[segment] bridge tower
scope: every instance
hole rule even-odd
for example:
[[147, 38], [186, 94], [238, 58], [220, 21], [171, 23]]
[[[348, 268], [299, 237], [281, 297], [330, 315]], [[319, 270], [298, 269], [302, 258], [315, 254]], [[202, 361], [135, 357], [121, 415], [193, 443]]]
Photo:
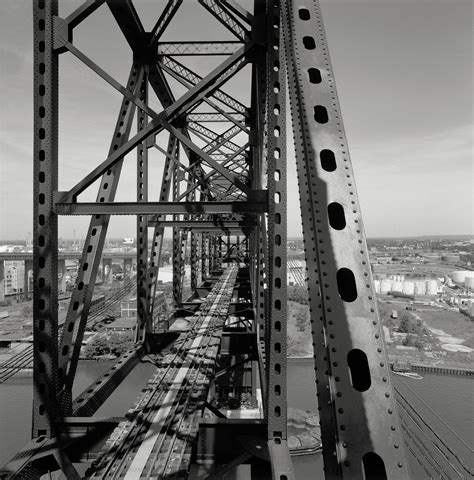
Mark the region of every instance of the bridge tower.
[[[316, 403], [320, 416], [326, 479], [406, 479], [408, 475], [370, 269], [363, 224], [318, 0], [255, 0], [247, 11], [237, 0], [210, 0], [153, 2], [156, 22], [150, 31], [145, 30], [132, 0], [87, 0], [69, 15], [63, 16], [56, 0], [34, 0], [34, 384], [32, 442], [11, 463], [14, 478], [38, 478], [55, 466], [71, 478], [81, 478], [75, 465], [77, 455], [88, 451], [88, 439], [104, 427], [93, 415], [142, 357], [170, 339], [170, 331], [154, 322], [154, 305], [165, 232], [172, 229], [173, 300], [178, 314], [186, 314], [205, 294], [225, 295], [217, 279], [222, 272], [238, 270], [229, 307], [246, 326], [237, 343], [223, 333], [219, 351], [237, 352], [251, 362], [251, 391], [261, 390], [263, 417], [245, 424], [247, 438], [238, 423], [218, 416], [215, 422], [228, 438], [238, 438], [247, 445], [233, 457], [219, 457], [208, 443], [192, 453], [222, 464], [214, 479], [240, 464], [251, 464], [251, 478], [294, 479], [287, 441], [287, 163], [296, 161], [304, 238], [317, 390]], [[136, 347], [121, 359], [116, 367], [74, 400], [72, 389], [110, 219], [114, 215], [136, 216], [137, 259], [137, 306]], [[58, 92], [60, 57], [72, 55], [122, 96], [108, 151], [84, 177], [61, 192], [58, 187]], [[123, 85], [74, 44], [74, 29], [102, 9], [108, 9], [133, 54], [127, 83]], [[77, 215], [90, 217], [78, 275], [63, 329], [58, 329], [58, 216]], [[208, 17], [195, 41], [167, 41], [169, 32], [179, 33], [182, 10], [198, 10]], [[134, 150], [136, 157], [136, 202], [116, 201], [122, 167]], [[291, 110], [296, 159], [287, 155], [287, 102]], [[151, 176], [150, 159], [159, 152], [161, 178]], [[95, 203], [80, 199], [94, 184], [99, 185]], [[203, 75], [198, 64], [211, 65]], [[211, 34], [218, 25], [223, 38]], [[95, 473], [91, 478], [116, 478]]]

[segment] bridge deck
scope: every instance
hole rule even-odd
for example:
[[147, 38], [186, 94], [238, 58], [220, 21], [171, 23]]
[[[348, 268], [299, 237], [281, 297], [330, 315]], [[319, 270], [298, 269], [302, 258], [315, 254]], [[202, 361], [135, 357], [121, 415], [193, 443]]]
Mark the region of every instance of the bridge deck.
[[202, 414], [214, 368], [222, 331], [228, 312], [237, 273], [237, 267], [227, 269], [202, 304], [200, 310], [190, 320], [190, 330], [180, 334], [170, 350], [158, 362], [158, 369], [141, 397], [127, 416], [128, 420], [121, 423], [115, 430], [104, 448], [105, 449], [89, 474], [89, 478], [98, 479], [123, 478], [127, 480], [143, 478], [151, 478], [155, 479], [186, 472], [189, 466], [192, 447], [197, 435], [198, 421]]

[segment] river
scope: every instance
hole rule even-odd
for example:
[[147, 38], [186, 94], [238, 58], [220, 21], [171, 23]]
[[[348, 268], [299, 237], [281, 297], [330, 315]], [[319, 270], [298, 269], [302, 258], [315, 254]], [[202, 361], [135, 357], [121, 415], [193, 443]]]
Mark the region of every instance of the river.
[[[423, 374], [424, 379], [419, 381], [398, 377], [394, 377], [394, 383], [407, 382], [410, 388], [429, 405], [431, 409], [449, 425], [466, 442], [473, 446], [473, 381], [469, 377], [434, 374]], [[0, 466], [4, 465], [29, 439], [31, 424], [31, 412], [32, 382], [31, 378], [13, 378], [0, 386]], [[315, 410], [316, 393], [312, 360], [289, 360], [288, 371], [288, 401], [290, 406], [306, 410]], [[111, 399], [97, 412], [97, 416], [119, 416], [124, 414], [148, 379], [154, 368], [151, 364], [145, 363], [139, 365], [122, 384]], [[321, 454], [293, 457], [297, 480], [323, 479]], [[74, 394], [78, 394], [108, 368], [110, 364], [98, 362], [81, 362], [76, 379]], [[413, 480], [423, 480], [427, 478], [412, 456], [409, 460]]]

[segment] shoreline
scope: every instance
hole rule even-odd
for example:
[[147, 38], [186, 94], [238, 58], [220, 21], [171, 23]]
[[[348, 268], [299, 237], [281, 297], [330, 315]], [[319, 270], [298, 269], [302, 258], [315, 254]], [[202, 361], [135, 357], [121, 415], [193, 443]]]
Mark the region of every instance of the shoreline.
[[[458, 365], [444, 365], [425, 363], [427, 362], [410, 361], [411, 366], [413, 370], [425, 371], [426, 372], [439, 373], [449, 375], [474, 376], [474, 369], [467, 367], [462, 367]], [[298, 362], [305, 363], [314, 360], [312, 356], [293, 356], [291, 357], [287, 357], [287, 360], [294, 362]], [[394, 361], [390, 360], [390, 365], [393, 365]], [[403, 361], [403, 358], [397, 360]]]

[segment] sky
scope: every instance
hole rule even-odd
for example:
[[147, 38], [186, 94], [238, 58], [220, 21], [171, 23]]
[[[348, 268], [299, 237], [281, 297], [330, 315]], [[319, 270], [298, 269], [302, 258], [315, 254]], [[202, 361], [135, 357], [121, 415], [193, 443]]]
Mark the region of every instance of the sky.
[[[474, 233], [473, 123], [473, 21], [471, 0], [321, 0], [321, 4], [341, 107], [367, 236], [457, 235]], [[30, 0], [0, 0], [0, 240], [26, 237], [32, 230], [32, 103], [32, 16]], [[60, 56], [60, 189], [71, 187], [99, 162], [105, 159], [121, 98], [118, 94], [69, 54]], [[74, 43], [121, 82], [125, 84], [131, 59], [126, 44], [107, 7], [103, 7], [75, 31]], [[190, 40], [199, 38], [220, 39], [224, 29], [210, 19], [194, 0], [184, 0], [186, 4], [165, 40]], [[117, 196], [117, 200], [133, 200], [136, 194], [134, 156], [127, 156]], [[61, 217], [60, 236], [67, 238], [86, 236], [86, 218]], [[288, 159], [288, 212], [299, 210], [294, 158], [290, 148]], [[134, 236], [135, 226], [132, 216], [112, 219], [109, 231], [111, 237]], [[158, 16], [156, 0], [134, 0], [146, 29], [150, 28]], [[299, 215], [289, 214], [288, 236], [299, 236], [301, 231]], [[150, 172], [158, 186], [162, 156], [152, 154]], [[230, 84], [230, 91], [237, 96], [247, 80], [244, 72]], [[204, 75], [215, 64], [202, 58], [191, 65]], [[66, 16], [80, 1], [60, 0], [60, 14]], [[92, 190], [83, 200], [96, 198]], [[159, 195], [152, 193], [150, 201]]]

